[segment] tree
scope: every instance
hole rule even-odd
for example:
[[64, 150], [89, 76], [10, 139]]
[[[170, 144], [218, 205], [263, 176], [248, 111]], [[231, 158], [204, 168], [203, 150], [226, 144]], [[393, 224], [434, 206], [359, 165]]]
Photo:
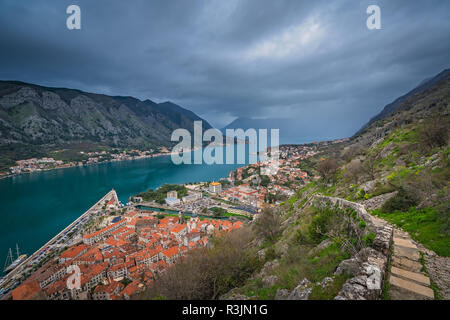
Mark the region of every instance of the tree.
[[439, 117], [440, 116], [435, 116], [425, 121], [426, 122], [419, 128], [419, 136], [422, 143], [426, 148], [430, 149], [447, 145], [449, 136], [449, 122], [447, 118]]
[[333, 178], [339, 167], [338, 164], [337, 160], [334, 158], [328, 158], [319, 162], [317, 166], [317, 170], [321, 176], [322, 176], [325, 181], [329, 181]]
[[376, 171], [376, 164], [375, 166], [376, 160], [376, 155], [374, 154], [368, 154], [366, 158], [362, 164], [362, 170], [369, 176], [371, 180], [374, 180], [375, 179]]
[[261, 237], [270, 241], [274, 241], [281, 231], [281, 219], [279, 215], [270, 208], [265, 208], [260, 215], [257, 220], [255, 220], [253, 227], [256, 234]]
[[363, 172], [363, 168], [362, 164], [360, 160], [352, 160], [346, 167], [346, 171], [344, 175], [346, 178], [350, 178], [354, 183], [355, 184], [357, 184], [361, 175]]
[[267, 175], [263, 175], [262, 174], [261, 179], [260, 185], [266, 187], [270, 184], [271, 180], [270, 179]]
[[360, 155], [365, 153], [365, 149], [361, 146], [357, 144], [350, 146], [344, 153], [342, 157], [346, 162], [348, 162], [352, 160], [355, 156]]

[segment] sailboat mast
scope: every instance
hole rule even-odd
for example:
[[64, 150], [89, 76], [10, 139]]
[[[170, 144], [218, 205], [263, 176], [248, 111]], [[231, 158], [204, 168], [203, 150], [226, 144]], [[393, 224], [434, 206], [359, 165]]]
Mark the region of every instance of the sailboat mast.
[[8, 253], [5, 263], [4, 268], [4, 270], [11, 264], [13, 260], [12, 255], [12, 251], [10, 247]]
[[17, 257], [18, 259], [20, 255], [19, 250], [18, 244], [16, 242], [16, 251]]

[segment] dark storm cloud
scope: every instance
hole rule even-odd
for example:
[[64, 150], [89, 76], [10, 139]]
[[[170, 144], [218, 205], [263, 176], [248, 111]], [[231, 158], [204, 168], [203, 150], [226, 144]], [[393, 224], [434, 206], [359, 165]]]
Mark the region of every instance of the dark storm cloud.
[[[450, 67], [450, 3], [446, 1], [286, 1], [237, 0], [135, 1], [30, 1], [2, 0], [0, 9], [0, 78], [26, 81], [51, 86], [62, 86], [115, 95], [129, 95], [157, 101], [171, 100], [195, 112], [220, 128], [237, 117], [265, 119], [290, 119], [289, 142], [348, 136], [352, 134], [385, 105], [412, 88], [424, 79]], [[82, 9], [82, 30], [70, 31], [66, 29], [66, 7], [77, 3]], [[366, 7], [371, 4], [379, 4], [382, 15], [382, 30], [369, 31], [366, 27]]]

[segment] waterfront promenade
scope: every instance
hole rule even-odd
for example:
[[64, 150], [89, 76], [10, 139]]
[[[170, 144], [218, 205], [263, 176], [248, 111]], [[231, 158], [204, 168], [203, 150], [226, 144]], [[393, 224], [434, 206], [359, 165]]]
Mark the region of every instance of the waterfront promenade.
[[[88, 219], [90, 215], [98, 211], [102, 208], [106, 201], [114, 200], [117, 205], [119, 201], [117, 194], [115, 190], [111, 190], [84, 213], [75, 220], [30, 256], [4, 277], [0, 286], [0, 290], [12, 288], [17, 282], [19, 282], [23, 274], [26, 273], [28, 268], [31, 267], [31, 262], [36, 258], [42, 254], [49, 254], [52, 252], [50, 248], [57, 243], [58, 240], [72, 230], [78, 224], [84, 219], [87, 218]], [[2, 299], [7, 297], [9, 295], [5, 295]]]

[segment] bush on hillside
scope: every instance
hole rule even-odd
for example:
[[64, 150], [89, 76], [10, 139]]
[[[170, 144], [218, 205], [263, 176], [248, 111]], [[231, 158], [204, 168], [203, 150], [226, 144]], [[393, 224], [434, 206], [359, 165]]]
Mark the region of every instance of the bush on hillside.
[[260, 237], [271, 242], [275, 240], [277, 236], [281, 233], [281, 220], [280, 215], [269, 208], [265, 208], [253, 225], [253, 228], [256, 234]]
[[382, 207], [382, 211], [388, 213], [386, 212], [402, 211], [406, 211], [410, 208], [417, 205], [418, 203], [418, 199], [413, 195], [412, 194], [407, 192], [404, 188], [400, 187], [397, 194], [393, 197], [386, 201]]
[[262, 267], [262, 263], [259, 259], [255, 249], [248, 246], [252, 239], [252, 234], [248, 228], [244, 228], [227, 233], [222, 239], [218, 237], [212, 240], [213, 248], [200, 248], [192, 251], [183, 259], [178, 262], [161, 275], [157, 276], [153, 284], [144, 292], [135, 298], [137, 299], [147, 300], [156, 299], [183, 300], [213, 300], [218, 298], [233, 288], [243, 285], [248, 278], [256, 271]]
[[450, 123], [449, 125], [448, 118], [436, 116], [432, 118], [427, 120], [419, 130], [419, 137], [422, 145], [427, 149], [432, 149], [436, 147], [440, 147], [448, 145]]
[[325, 181], [329, 181], [333, 179], [339, 167], [338, 161], [334, 158], [328, 158], [319, 162], [317, 166], [317, 170], [322, 177]]

